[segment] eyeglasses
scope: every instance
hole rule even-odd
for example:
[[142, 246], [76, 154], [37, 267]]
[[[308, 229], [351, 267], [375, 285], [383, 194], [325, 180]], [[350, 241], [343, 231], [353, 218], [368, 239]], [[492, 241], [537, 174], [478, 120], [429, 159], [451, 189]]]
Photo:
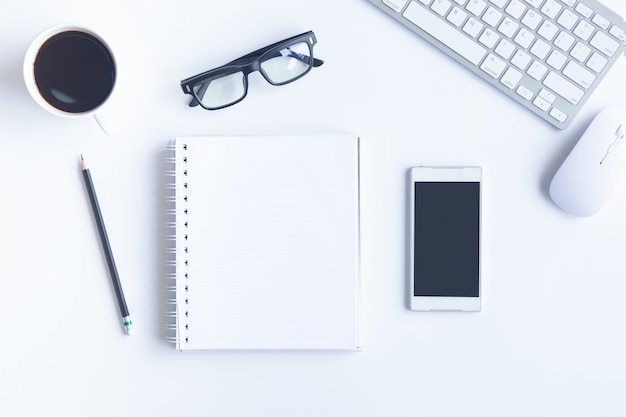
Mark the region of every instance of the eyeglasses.
[[278, 86], [293, 82], [308, 73], [312, 67], [317, 67], [323, 64], [322, 60], [313, 58], [313, 47], [316, 43], [316, 38], [313, 30], [273, 44], [248, 54], [227, 64], [181, 81], [181, 87], [184, 93], [192, 95], [193, 99], [189, 104], [190, 108], [199, 105], [208, 110], [215, 110], [230, 106], [239, 102], [246, 97], [248, 88], [248, 74], [258, 70], [270, 84]]

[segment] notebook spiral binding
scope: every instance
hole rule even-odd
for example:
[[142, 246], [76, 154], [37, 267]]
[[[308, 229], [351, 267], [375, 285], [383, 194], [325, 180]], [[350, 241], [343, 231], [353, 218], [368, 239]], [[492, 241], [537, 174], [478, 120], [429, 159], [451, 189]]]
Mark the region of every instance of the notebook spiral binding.
[[187, 233], [183, 236], [178, 236], [182, 229], [188, 227], [187, 214], [187, 196], [185, 191], [187, 187], [187, 148], [186, 144], [174, 142], [167, 147], [167, 155], [164, 159], [166, 167], [165, 172], [166, 180], [165, 189], [166, 193], [165, 202], [165, 238], [166, 242], [165, 257], [165, 265], [166, 269], [165, 278], [165, 291], [168, 295], [165, 302], [166, 306], [165, 313], [166, 320], [165, 327], [167, 341], [175, 343], [179, 349], [183, 343], [188, 343], [189, 339], [184, 333], [188, 328], [188, 311], [184, 309], [189, 303], [188, 293], [189, 289], [187, 281], [189, 275], [186, 271], [188, 248], [185, 244], [188, 237]]

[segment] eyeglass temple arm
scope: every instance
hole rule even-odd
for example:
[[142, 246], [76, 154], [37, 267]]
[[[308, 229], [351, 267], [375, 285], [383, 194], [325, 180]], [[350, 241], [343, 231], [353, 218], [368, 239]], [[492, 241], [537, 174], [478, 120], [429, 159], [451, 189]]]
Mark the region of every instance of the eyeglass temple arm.
[[315, 58], [313, 58], [313, 64], [312, 62], [313, 67], [317, 67], [321, 66], [324, 62], [323, 60]]
[[[256, 59], [266, 52], [265, 48], [262, 50], [256, 51], [239, 58], [224, 65], [225, 66], [236, 65], [240, 65], [249, 62], [252, 58]], [[309, 57], [299, 55], [291, 52], [288, 56], [296, 58], [303, 62], [308, 63], [305, 59]], [[317, 67], [321, 66], [324, 62], [323, 60], [319, 59], [313, 57], [312, 67]]]
[[312, 39], [311, 46], [315, 44], [315, 34], [311, 31], [306, 32], [274, 43], [247, 54], [233, 61], [226, 65], [234, 64], [239, 62], [240, 60], [247, 61], [251, 58], [257, 58], [265, 53], [282, 45], [290, 45], [297, 40], [306, 36], [310, 37]]
[[[201, 101], [204, 96], [209, 85], [209, 83], [204, 83], [206, 84], [202, 84], [202, 85], [196, 93], [196, 95]], [[191, 96], [193, 97], [189, 104], [189, 107], [195, 107], [199, 105], [200, 104], [198, 98], [197, 100], [195, 96]]]

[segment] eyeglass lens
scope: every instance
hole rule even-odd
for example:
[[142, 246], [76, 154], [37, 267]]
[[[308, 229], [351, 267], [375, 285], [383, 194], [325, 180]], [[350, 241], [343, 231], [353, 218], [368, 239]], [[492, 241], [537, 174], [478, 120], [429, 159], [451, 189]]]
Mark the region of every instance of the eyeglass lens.
[[[268, 82], [278, 85], [293, 81], [301, 76], [309, 70], [312, 64], [311, 50], [307, 42], [301, 42], [277, 51], [273, 54], [265, 57], [260, 64], [261, 72]], [[217, 108], [232, 104], [242, 99], [246, 93], [246, 83], [244, 71], [236, 70], [231, 73], [205, 81], [194, 86], [194, 94], [204, 107]]]
[[294, 80], [306, 72], [311, 67], [311, 61], [309, 45], [303, 42], [278, 51], [276, 55], [265, 60], [261, 64], [261, 69], [265, 76], [271, 83], [280, 84]]
[[216, 108], [236, 102], [245, 96], [245, 85], [244, 74], [241, 70], [236, 72], [216, 78], [206, 82], [198, 84], [194, 87], [194, 91], [195, 95], [204, 106], [211, 108]]

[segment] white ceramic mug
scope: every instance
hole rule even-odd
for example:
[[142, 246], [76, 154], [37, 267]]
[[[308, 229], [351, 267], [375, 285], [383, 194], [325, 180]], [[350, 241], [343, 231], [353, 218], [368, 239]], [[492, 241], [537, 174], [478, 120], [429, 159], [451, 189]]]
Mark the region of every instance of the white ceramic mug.
[[114, 55], [105, 41], [91, 30], [75, 25], [56, 25], [43, 31], [33, 40], [26, 53], [23, 70], [26, 86], [33, 99], [43, 108], [53, 114], [70, 118], [93, 116], [106, 134], [112, 134], [115, 129], [114, 124], [104, 110], [104, 106], [113, 92], [115, 85], [117, 70]]

